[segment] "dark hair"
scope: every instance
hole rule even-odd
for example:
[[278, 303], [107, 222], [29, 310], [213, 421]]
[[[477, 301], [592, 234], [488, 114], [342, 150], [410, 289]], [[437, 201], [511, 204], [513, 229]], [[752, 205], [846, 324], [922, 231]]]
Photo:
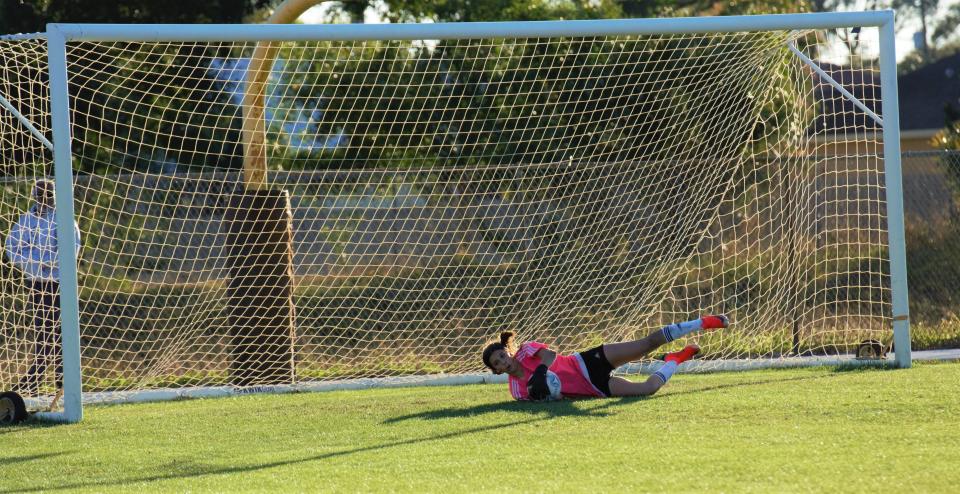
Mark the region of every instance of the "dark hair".
[[509, 353], [513, 353], [513, 341], [515, 334], [513, 331], [505, 331], [500, 334], [499, 341], [494, 341], [488, 344], [485, 348], [482, 355], [483, 362], [491, 371], [496, 372], [490, 362], [490, 358], [493, 352], [500, 350], [504, 350]]

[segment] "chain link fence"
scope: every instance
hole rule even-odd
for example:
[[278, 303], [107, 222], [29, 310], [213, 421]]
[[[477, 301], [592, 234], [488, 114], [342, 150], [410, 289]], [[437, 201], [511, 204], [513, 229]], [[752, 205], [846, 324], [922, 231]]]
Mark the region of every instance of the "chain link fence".
[[914, 349], [945, 348], [960, 348], [960, 151], [918, 151], [903, 153], [902, 158], [908, 277], [911, 321]]

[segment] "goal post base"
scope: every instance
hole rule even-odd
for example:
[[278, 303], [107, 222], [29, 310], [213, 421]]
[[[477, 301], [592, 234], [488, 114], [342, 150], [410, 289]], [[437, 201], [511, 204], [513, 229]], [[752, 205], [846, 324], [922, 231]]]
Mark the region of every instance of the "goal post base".
[[[85, 404], [108, 405], [143, 403], [189, 399], [216, 398], [254, 394], [281, 394], [307, 392], [319, 392], [384, 388], [436, 386], [456, 386], [460, 385], [506, 383], [507, 379], [505, 375], [496, 376], [490, 373], [477, 373], [473, 374], [442, 374], [403, 376], [384, 378], [364, 378], [290, 384], [262, 385], [245, 387], [233, 386], [217, 386], [178, 388], [162, 388], [129, 392], [120, 391], [86, 392], [83, 398]], [[33, 417], [54, 421], [65, 421], [61, 412], [36, 412]], [[44, 405], [39, 399], [26, 400], [28, 408], [37, 409]]]

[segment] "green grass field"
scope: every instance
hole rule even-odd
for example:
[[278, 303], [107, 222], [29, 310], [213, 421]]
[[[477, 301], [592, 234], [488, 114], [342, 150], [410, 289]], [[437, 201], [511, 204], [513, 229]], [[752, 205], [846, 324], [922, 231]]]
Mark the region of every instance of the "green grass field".
[[960, 479], [960, 363], [920, 364], [909, 370], [839, 370], [828, 368], [678, 375], [654, 398], [568, 401], [542, 404], [510, 402], [505, 385], [384, 389], [289, 395], [265, 395], [133, 405], [88, 407], [80, 425], [55, 425], [35, 422], [0, 429], [0, 492], [73, 491], [103, 492], [372, 491], [427, 492], [527, 491], [622, 492], [688, 491], [693, 492], [897, 492], [956, 492]]

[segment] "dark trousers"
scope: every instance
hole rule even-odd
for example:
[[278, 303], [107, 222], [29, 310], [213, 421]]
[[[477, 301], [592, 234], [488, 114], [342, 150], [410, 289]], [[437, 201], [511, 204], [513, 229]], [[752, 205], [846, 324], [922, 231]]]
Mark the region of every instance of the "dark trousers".
[[60, 295], [59, 283], [53, 281], [35, 280], [26, 282], [30, 298], [30, 308], [33, 318], [34, 352], [34, 362], [20, 381], [19, 390], [30, 395], [34, 395], [38, 393], [41, 381], [49, 365], [53, 364], [55, 368], [56, 389], [62, 389], [63, 375], [62, 352], [61, 346]]

